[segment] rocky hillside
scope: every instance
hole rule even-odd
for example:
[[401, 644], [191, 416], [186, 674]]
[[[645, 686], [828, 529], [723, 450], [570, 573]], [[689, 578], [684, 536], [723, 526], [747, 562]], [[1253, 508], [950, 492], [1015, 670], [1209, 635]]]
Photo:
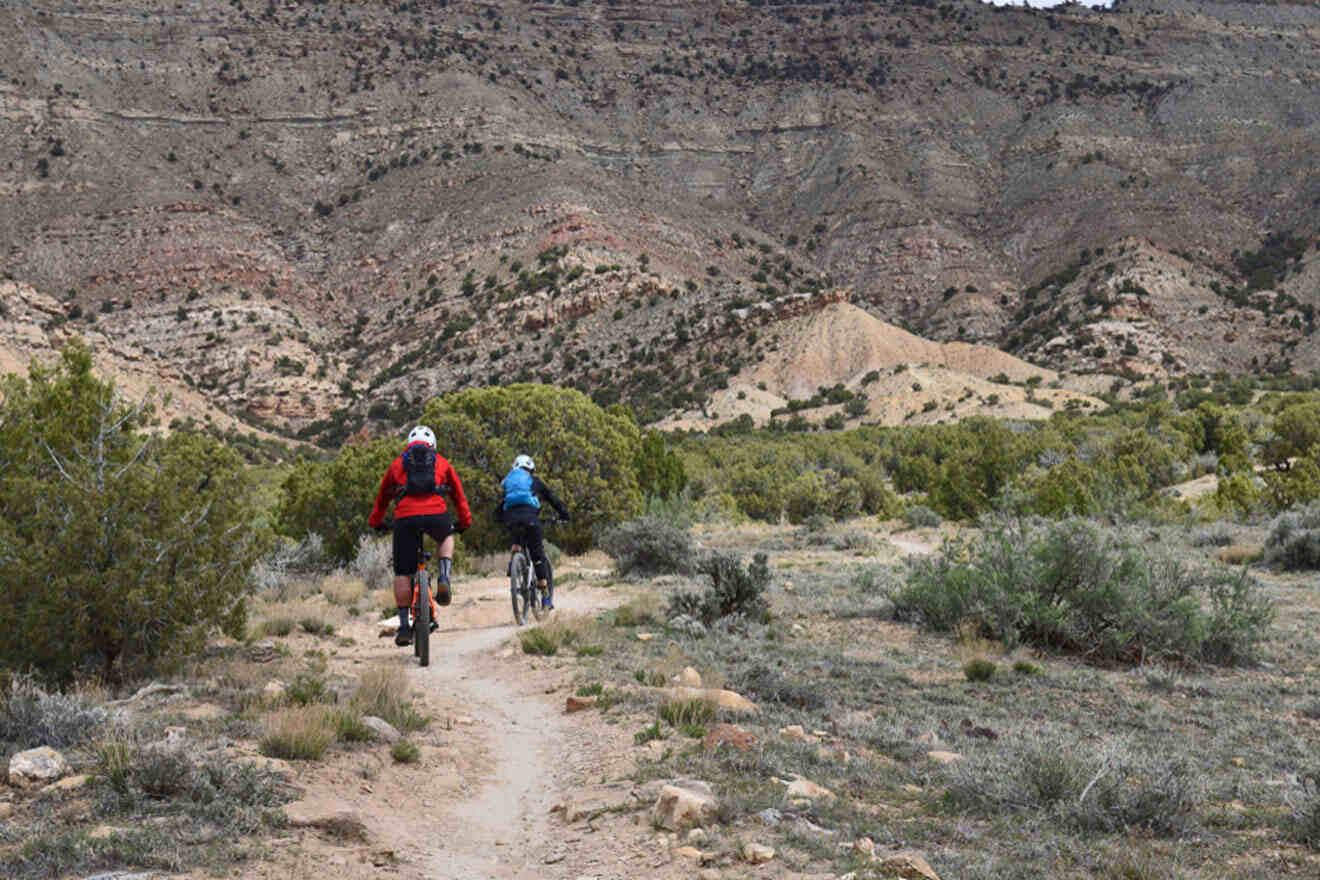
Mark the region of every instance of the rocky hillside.
[[[1320, 181], [1310, 170], [1320, 135], [1320, 9], [1300, 2], [1120, 2], [1112, 10], [999, 8], [970, 0], [874, 3], [376, 2], [82, 3], [18, 0], [1, 8], [0, 149], [0, 251], [7, 280], [0, 338], [11, 340], [8, 366], [76, 331], [97, 340], [103, 361], [198, 402], [202, 413], [334, 442], [367, 420], [406, 422], [422, 397], [457, 386], [523, 378], [575, 383], [603, 401], [628, 400], [648, 420], [702, 406], [771, 357], [780, 324], [846, 300], [874, 317], [930, 339], [988, 344], [1055, 370], [1153, 372], [1320, 369], [1315, 337]], [[912, 401], [876, 401], [868, 413], [912, 411]]]

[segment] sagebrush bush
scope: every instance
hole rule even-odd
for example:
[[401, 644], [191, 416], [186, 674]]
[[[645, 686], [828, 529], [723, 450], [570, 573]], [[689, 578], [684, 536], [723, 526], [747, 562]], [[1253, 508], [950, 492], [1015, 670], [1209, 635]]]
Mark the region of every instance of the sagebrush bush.
[[356, 553], [349, 567], [350, 571], [371, 589], [388, 587], [392, 583], [393, 569], [392, 543], [388, 540], [379, 538], [373, 535], [364, 534], [359, 537]]
[[1080, 654], [1093, 661], [1135, 663], [1156, 658], [1229, 664], [1250, 660], [1273, 618], [1272, 606], [1245, 569], [1234, 571], [1221, 566], [1197, 569], [1079, 519], [1046, 524], [1021, 520], [989, 523], [981, 540], [949, 540], [938, 554], [910, 561], [905, 582], [894, 591], [895, 616], [949, 632], [969, 621], [977, 623], [984, 636], [1000, 641], [1010, 648], [1023, 643]]
[[614, 559], [619, 575], [637, 575], [648, 577], [663, 574], [691, 573], [695, 563], [695, 542], [690, 534], [669, 521], [647, 516], [621, 523], [605, 532], [601, 538], [601, 547]]
[[1314, 850], [1320, 850], [1320, 772], [1313, 771], [1297, 775], [1290, 791], [1285, 796], [1290, 811], [1287, 818], [1288, 832], [1292, 839]]
[[938, 527], [942, 522], [942, 518], [938, 513], [926, 505], [918, 504], [906, 508], [903, 515], [905, 523], [911, 528], [923, 527]]
[[756, 553], [751, 564], [744, 568], [741, 559], [733, 554], [714, 550], [702, 556], [697, 566], [699, 573], [710, 578], [710, 586], [702, 593], [679, 591], [670, 596], [666, 615], [671, 618], [686, 614], [710, 627], [718, 620], [737, 614], [762, 623], [768, 614], [768, 605], [764, 593], [771, 579], [766, 553]]
[[961, 761], [945, 766], [950, 779], [945, 798], [951, 807], [990, 815], [1028, 811], [1048, 813], [1079, 830], [1110, 833], [1132, 828], [1163, 835], [1179, 833], [1190, 824], [1203, 797], [1200, 775], [1186, 759], [1162, 753], [1134, 742], [1113, 741], [1100, 745], [1075, 739], [1073, 735], [1053, 731], [1024, 730], [1016, 735], [1002, 737], [994, 746], [972, 751]]
[[1312, 503], [1302, 508], [1284, 512], [1274, 519], [1265, 546], [1265, 560], [1271, 565], [1290, 570], [1311, 570], [1320, 569], [1320, 503]]
[[7, 742], [23, 749], [46, 745], [56, 748], [62, 748], [88, 741], [111, 716], [105, 709], [89, 705], [81, 696], [46, 692], [32, 677], [16, 675], [11, 681], [0, 705], [0, 743]]
[[1210, 546], [1217, 547], [1225, 547], [1234, 543], [1234, 531], [1227, 523], [1217, 522], [1194, 532], [1191, 538], [1191, 546], [1200, 547]]
[[256, 562], [251, 571], [251, 579], [255, 588], [260, 592], [281, 600], [290, 598], [290, 588], [297, 579], [324, 572], [328, 567], [322, 538], [318, 534], [310, 533], [298, 541], [285, 538], [279, 541], [271, 551]]

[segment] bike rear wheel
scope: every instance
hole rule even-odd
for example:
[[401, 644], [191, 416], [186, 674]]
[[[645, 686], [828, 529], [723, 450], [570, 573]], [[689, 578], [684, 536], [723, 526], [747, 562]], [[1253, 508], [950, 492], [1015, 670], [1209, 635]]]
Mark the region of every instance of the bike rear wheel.
[[524, 625], [527, 621], [527, 613], [529, 601], [529, 594], [525, 587], [528, 574], [528, 564], [525, 555], [520, 552], [513, 555], [510, 562], [510, 590], [513, 614], [516, 625]]
[[431, 598], [430, 577], [428, 572], [422, 570], [417, 573], [416, 580], [416, 601], [417, 605], [414, 621], [414, 641], [415, 653], [421, 666], [429, 666], [429, 641], [431, 618]]

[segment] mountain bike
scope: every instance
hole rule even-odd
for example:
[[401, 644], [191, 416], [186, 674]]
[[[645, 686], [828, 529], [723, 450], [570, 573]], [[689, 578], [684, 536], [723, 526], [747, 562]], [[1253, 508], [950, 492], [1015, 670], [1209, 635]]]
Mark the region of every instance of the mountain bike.
[[418, 533], [418, 568], [412, 577], [412, 601], [410, 609], [410, 615], [412, 619], [414, 652], [419, 661], [419, 665], [424, 667], [429, 665], [429, 639], [433, 617], [433, 611], [430, 573], [426, 569], [426, 562], [431, 558], [431, 554], [423, 549], [424, 534]]
[[[432, 554], [424, 550], [425, 533], [418, 533], [418, 567], [411, 580], [412, 588], [412, 597], [409, 613], [412, 624], [414, 653], [421, 666], [429, 666], [429, 637], [434, 624], [434, 607], [430, 573], [426, 569], [426, 562], [431, 559]], [[392, 521], [377, 529], [378, 533], [385, 534], [392, 526]]]
[[[527, 612], [529, 608], [537, 621], [542, 620], [548, 610], [543, 607], [543, 601], [546, 595], [545, 591], [538, 582], [530, 552], [524, 544], [514, 543], [511, 547], [511, 556], [508, 568], [510, 580], [510, 594], [515, 625], [525, 625], [527, 621]], [[547, 554], [546, 562], [548, 583], [552, 574], [550, 567], [550, 561]], [[558, 521], [553, 519], [542, 520], [543, 527]]]

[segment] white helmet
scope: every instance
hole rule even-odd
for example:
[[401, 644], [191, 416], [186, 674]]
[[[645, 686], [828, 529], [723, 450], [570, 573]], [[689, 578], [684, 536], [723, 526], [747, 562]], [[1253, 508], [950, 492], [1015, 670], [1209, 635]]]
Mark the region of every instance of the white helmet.
[[408, 436], [408, 445], [418, 442], [422, 442], [434, 449], [436, 446], [436, 438], [434, 433], [429, 427], [418, 425], [411, 430]]
[[535, 467], [533, 459], [529, 456], [525, 454], [520, 454], [515, 459], [513, 463], [513, 468], [523, 468], [529, 471], [534, 471]]

